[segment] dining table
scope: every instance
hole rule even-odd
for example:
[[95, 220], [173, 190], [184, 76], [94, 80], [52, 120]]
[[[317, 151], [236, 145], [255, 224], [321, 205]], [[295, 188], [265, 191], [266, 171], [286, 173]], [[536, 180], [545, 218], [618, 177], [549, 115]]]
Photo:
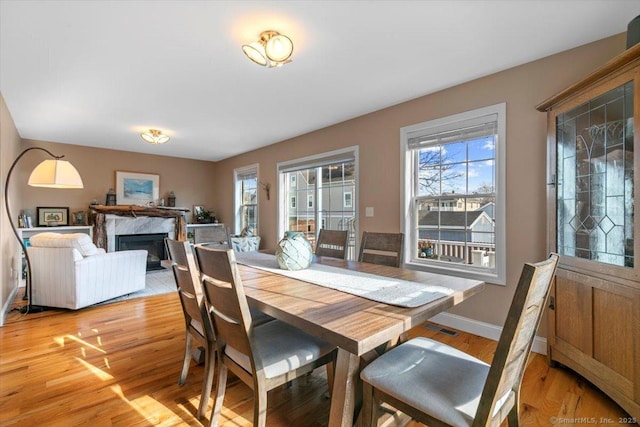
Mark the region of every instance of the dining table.
[[381, 302], [332, 288], [331, 283], [321, 284], [316, 280], [309, 281], [280, 274], [276, 271], [257, 267], [239, 259], [238, 268], [249, 304], [275, 318], [295, 326], [336, 346], [337, 352], [334, 374], [328, 426], [353, 426], [359, 408], [361, 396], [358, 383], [362, 360], [366, 360], [376, 353], [377, 348], [389, 346], [413, 328], [424, 324], [427, 320], [482, 291], [485, 285], [484, 281], [462, 278], [448, 275], [326, 257], [314, 257], [313, 264], [362, 276], [366, 279], [377, 277], [398, 280], [402, 289], [404, 283], [447, 288], [447, 293], [421, 305], [408, 307]]

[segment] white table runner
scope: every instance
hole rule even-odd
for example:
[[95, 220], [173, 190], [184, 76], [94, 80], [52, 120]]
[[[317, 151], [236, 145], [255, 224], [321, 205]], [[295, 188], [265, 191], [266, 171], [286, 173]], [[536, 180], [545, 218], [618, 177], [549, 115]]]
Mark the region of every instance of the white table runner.
[[320, 264], [312, 263], [309, 269], [293, 271], [280, 269], [275, 256], [257, 252], [235, 253], [238, 263], [255, 268], [330, 288], [387, 304], [410, 308], [419, 306], [452, 294], [454, 290], [444, 287], [430, 285], [366, 273]]

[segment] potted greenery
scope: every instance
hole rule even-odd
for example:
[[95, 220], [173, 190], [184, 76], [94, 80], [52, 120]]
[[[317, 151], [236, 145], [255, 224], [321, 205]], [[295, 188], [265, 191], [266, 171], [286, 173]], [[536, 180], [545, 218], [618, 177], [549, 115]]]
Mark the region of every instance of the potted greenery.
[[214, 222], [214, 217], [212, 214], [212, 212], [205, 209], [202, 209], [196, 212], [196, 221], [199, 223], [210, 223]]
[[433, 255], [433, 250], [432, 243], [428, 240], [420, 240], [418, 241], [419, 251], [419, 255], [421, 258], [425, 258], [432, 257]]

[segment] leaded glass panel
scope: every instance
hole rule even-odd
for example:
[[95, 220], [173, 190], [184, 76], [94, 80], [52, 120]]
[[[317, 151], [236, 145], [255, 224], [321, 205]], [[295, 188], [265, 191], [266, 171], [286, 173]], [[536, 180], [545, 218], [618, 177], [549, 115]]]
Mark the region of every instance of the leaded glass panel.
[[634, 266], [633, 241], [634, 237], [633, 218], [633, 82], [628, 82], [588, 102], [557, 116], [557, 175], [558, 179], [557, 202], [558, 233], [557, 238], [557, 249], [560, 254], [577, 257], [614, 265], [630, 267]]

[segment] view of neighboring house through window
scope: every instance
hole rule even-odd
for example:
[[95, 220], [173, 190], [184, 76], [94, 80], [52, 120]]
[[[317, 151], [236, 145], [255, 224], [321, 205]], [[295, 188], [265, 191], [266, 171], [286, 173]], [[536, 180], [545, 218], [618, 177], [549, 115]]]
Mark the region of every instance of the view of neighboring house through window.
[[504, 279], [504, 206], [502, 162], [504, 118], [504, 103], [499, 105], [405, 128], [402, 132], [402, 140], [405, 151], [405, 204], [410, 220], [405, 220], [404, 229], [407, 236], [406, 262], [431, 268], [454, 270], [465, 276], [491, 278], [491, 283], [502, 283]]
[[351, 192], [345, 192], [344, 195], [344, 206], [345, 208], [349, 208], [353, 207], [352, 194]]
[[240, 233], [245, 227], [254, 227], [257, 233], [258, 203], [258, 165], [253, 165], [247, 167], [234, 170], [235, 179], [236, 205], [236, 233]]
[[357, 218], [355, 198], [357, 187], [357, 171], [356, 148], [349, 149], [278, 164], [280, 176], [280, 199], [290, 202], [280, 204], [280, 236], [287, 230], [303, 232], [314, 248], [316, 239], [320, 228], [349, 231], [349, 257], [355, 260], [356, 226], [355, 219]]

